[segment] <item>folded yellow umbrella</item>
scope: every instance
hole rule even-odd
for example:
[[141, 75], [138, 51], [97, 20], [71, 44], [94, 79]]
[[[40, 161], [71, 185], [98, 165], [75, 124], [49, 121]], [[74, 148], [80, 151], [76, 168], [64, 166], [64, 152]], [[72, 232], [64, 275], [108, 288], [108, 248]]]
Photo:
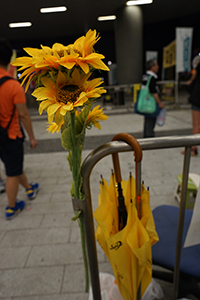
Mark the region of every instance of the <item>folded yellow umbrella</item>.
[[119, 231], [119, 221], [117, 189], [118, 185], [115, 179], [115, 176], [112, 172], [110, 179], [110, 185], [102, 178], [100, 186], [99, 205], [94, 214], [94, 216], [97, 222], [96, 237], [100, 245], [104, 251], [111, 264], [121, 295], [126, 300], [133, 300], [137, 299], [138, 288], [141, 286], [141, 297], [151, 281], [152, 275], [152, 270], [151, 247], [158, 239], [150, 206], [149, 199], [149, 192], [142, 185], [141, 192], [141, 218], [138, 217], [137, 202], [138, 197], [136, 189], [136, 182], [132, 175], [130, 175], [128, 181], [121, 180], [121, 186], [125, 196], [124, 200], [127, 212], [127, 220], [123, 228]]

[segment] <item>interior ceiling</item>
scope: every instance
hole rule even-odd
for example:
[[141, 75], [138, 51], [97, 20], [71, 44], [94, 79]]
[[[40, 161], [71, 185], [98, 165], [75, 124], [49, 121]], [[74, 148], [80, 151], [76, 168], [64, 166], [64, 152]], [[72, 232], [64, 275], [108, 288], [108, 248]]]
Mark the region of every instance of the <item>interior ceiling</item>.
[[[125, 6], [126, 0], [5, 0], [7, 1], [0, 0], [1, 7], [0, 14], [0, 25], [1, 35], [6, 37], [11, 40], [21, 40], [47, 38], [55, 38], [67, 36], [77, 36], [85, 34], [88, 29], [97, 29], [98, 32], [110, 31], [114, 30], [114, 21], [98, 22], [97, 19], [98, 16], [111, 15], [115, 14], [118, 9]], [[172, 19], [193, 14], [200, 13], [200, 0], [154, 0], [153, 4], [142, 5], [144, 25], [145, 24], [160, 22], [168, 19]], [[60, 6], [64, 5], [67, 7], [67, 11], [61, 13], [41, 14], [39, 10], [43, 7]], [[9, 28], [8, 24], [15, 22], [25, 22], [30, 21], [33, 25], [28, 28]]]

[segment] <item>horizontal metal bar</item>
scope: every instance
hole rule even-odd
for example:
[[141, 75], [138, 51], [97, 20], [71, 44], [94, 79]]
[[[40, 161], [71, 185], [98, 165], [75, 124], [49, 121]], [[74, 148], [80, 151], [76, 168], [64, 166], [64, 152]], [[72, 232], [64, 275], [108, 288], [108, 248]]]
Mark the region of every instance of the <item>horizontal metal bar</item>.
[[[177, 136], [163, 137], [143, 139], [138, 139], [138, 141], [143, 150], [150, 150], [159, 149], [174, 148], [198, 145], [200, 145], [200, 133], [195, 135], [183, 136]], [[85, 160], [82, 165], [82, 174], [84, 174], [84, 180], [86, 180], [86, 177], [89, 176], [94, 166], [99, 160], [108, 155], [118, 152], [124, 152], [133, 151], [132, 147], [126, 143], [121, 141], [112, 141], [101, 146], [92, 151]], [[84, 186], [84, 181], [83, 184]]]

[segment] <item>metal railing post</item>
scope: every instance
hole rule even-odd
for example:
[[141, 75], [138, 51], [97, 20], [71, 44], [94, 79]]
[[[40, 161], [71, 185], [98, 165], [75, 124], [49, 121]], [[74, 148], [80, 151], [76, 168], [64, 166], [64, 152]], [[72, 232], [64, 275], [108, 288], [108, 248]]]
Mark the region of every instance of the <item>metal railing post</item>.
[[191, 147], [186, 147], [185, 150], [184, 160], [183, 171], [182, 182], [181, 193], [181, 197], [179, 213], [178, 231], [177, 236], [176, 252], [175, 261], [174, 272], [173, 291], [173, 300], [179, 299], [178, 298], [178, 292], [179, 278], [180, 266], [181, 252], [182, 238], [184, 222], [185, 213], [186, 201], [187, 194], [188, 178], [189, 169], [190, 163], [190, 159]]

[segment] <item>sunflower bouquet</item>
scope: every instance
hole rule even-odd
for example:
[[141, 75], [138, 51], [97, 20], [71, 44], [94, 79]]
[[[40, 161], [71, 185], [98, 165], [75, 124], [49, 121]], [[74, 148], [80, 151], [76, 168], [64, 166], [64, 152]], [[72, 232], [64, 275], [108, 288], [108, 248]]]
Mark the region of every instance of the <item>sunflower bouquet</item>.
[[[25, 92], [33, 79], [36, 83], [36, 88], [32, 94], [39, 103], [39, 113], [42, 114], [46, 110], [48, 117], [48, 132], [61, 132], [61, 139], [62, 145], [69, 153], [67, 158], [72, 174], [72, 186], [70, 191], [72, 198], [83, 200], [85, 197], [81, 190], [82, 185], [81, 166], [82, 149], [84, 144], [86, 129], [91, 129], [93, 125], [101, 129], [99, 121], [108, 119], [99, 105], [92, 108], [95, 99], [102, 96], [101, 95], [107, 91], [100, 85], [104, 82], [99, 78], [89, 80], [92, 74], [95, 70], [102, 70], [109, 71], [108, 67], [103, 63], [104, 55], [95, 52], [94, 46], [100, 38], [95, 30], [89, 30], [86, 35], [79, 38], [72, 44], [65, 46], [56, 42], [51, 48], [46, 46], [41, 45], [41, 49], [29, 48], [23, 48], [29, 56], [17, 58], [11, 65], [19, 67], [18, 71], [23, 71], [19, 79], [23, 78], [22, 85], [25, 85]], [[88, 272], [82, 216], [82, 212], [75, 212], [75, 219], [78, 219], [81, 231], [82, 248], [85, 268], [86, 284], [86, 291], [88, 291]]]

